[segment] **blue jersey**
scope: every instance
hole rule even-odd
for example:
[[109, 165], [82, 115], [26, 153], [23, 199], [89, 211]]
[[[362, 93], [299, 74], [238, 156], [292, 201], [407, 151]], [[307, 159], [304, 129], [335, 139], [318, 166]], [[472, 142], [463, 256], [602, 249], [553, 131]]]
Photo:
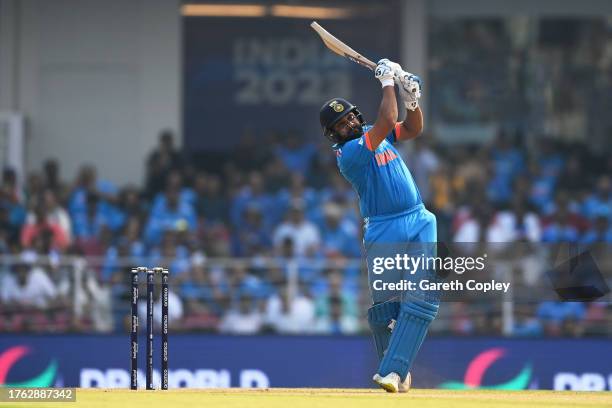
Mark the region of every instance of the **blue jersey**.
[[410, 172], [394, 146], [401, 124], [397, 124], [395, 128], [380, 144], [373, 152], [369, 140], [368, 132], [371, 126], [364, 126], [364, 135], [342, 144], [332, 146], [336, 152], [338, 166], [342, 174], [352, 185], [359, 196], [361, 216], [365, 218], [375, 216], [386, 215], [400, 213], [422, 203], [418, 189]]

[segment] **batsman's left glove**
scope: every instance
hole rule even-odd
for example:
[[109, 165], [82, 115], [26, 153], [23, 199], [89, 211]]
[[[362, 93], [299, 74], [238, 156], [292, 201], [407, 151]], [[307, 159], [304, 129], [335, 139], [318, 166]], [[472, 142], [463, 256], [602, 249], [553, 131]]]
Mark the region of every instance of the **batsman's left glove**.
[[411, 111], [417, 110], [418, 105], [418, 101], [421, 96], [421, 91], [422, 81], [418, 76], [402, 70], [400, 70], [395, 72], [395, 82], [398, 86], [400, 96], [406, 108]]

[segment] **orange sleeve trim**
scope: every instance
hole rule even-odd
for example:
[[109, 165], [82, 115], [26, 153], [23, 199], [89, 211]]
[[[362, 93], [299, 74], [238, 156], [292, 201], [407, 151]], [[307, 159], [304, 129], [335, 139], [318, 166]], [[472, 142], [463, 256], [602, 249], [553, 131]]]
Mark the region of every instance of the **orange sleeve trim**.
[[374, 149], [372, 147], [369, 135], [369, 132], [366, 132], [364, 136], [366, 145], [367, 147], [370, 151], [374, 151]]
[[402, 122], [396, 122], [394, 130], [395, 130], [395, 135], [396, 141], [399, 141], [400, 139], [402, 124]]

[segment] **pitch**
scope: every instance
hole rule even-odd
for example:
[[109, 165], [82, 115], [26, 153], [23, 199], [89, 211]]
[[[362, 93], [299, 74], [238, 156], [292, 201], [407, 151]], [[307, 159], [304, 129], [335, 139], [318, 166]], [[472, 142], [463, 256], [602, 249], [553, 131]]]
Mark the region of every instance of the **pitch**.
[[493, 408], [546, 407], [612, 407], [612, 392], [528, 391], [511, 391], [471, 390], [467, 391], [416, 389], [406, 394], [388, 394], [376, 389], [221, 389], [204, 390], [187, 389], [163, 391], [88, 389], [77, 389], [77, 403], [26, 403], [4, 404], [0, 403], [0, 407], [56, 407], [63, 405], [70, 407], [107, 408], [169, 408], [173, 407], [186, 408], [194, 407], [255, 408], [326, 408], [330, 407], [373, 408], [410, 407], [427, 408], [456, 408], [479, 407]]

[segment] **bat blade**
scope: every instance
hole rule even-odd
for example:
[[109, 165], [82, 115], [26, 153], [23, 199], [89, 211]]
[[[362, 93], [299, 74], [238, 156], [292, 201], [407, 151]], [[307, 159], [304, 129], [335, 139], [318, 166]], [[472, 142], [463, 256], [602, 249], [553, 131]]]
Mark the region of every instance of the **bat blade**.
[[325, 45], [333, 52], [367, 68], [371, 70], [375, 70], [376, 64], [353, 49], [335, 37], [322, 27], [315, 21], [313, 21], [310, 26], [315, 30], [322, 40]]

